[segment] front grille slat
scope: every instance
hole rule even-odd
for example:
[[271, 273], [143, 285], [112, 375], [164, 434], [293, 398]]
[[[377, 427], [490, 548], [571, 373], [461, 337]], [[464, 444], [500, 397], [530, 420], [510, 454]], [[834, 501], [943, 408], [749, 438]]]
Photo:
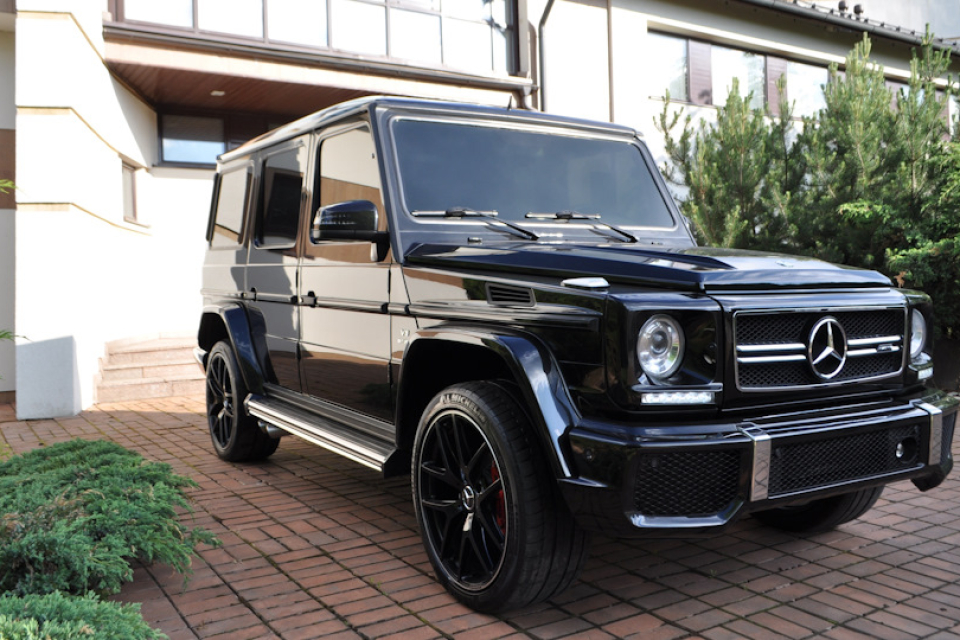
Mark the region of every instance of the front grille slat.
[[[904, 308], [885, 307], [872, 309], [823, 309], [788, 312], [778, 311], [740, 311], [734, 315], [737, 385], [743, 391], [765, 391], [825, 386], [879, 379], [899, 374], [903, 367], [906, 314]], [[847, 359], [842, 368], [834, 377], [825, 380], [815, 374], [806, 353], [812, 327], [828, 316], [836, 319], [842, 327], [847, 339]]]

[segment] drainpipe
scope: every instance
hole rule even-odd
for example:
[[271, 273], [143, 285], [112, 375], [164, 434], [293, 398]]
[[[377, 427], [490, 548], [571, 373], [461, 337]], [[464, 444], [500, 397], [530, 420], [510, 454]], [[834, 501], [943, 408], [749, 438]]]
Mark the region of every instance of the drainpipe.
[[545, 62], [544, 41], [543, 37], [545, 24], [553, 7], [555, 0], [548, 0], [537, 29], [538, 39], [539, 103], [540, 111], [546, 112], [545, 73]]

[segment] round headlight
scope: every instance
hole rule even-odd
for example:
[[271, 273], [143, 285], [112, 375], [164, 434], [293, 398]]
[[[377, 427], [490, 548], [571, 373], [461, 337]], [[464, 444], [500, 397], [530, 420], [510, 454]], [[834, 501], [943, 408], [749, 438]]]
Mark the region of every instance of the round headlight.
[[667, 378], [678, 370], [682, 362], [684, 347], [684, 339], [682, 330], [676, 320], [666, 315], [659, 314], [651, 317], [645, 322], [640, 331], [637, 343], [637, 352], [640, 364], [644, 373], [654, 379]]
[[926, 343], [927, 337], [927, 327], [926, 322], [921, 312], [917, 309], [913, 309], [911, 313], [911, 326], [910, 349], [910, 354], [911, 358], [915, 358], [920, 355]]

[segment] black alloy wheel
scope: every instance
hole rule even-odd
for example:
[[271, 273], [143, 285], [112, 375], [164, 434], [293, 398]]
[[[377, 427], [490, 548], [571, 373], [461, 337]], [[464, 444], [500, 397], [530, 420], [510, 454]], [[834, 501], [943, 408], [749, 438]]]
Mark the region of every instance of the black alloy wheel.
[[237, 418], [237, 406], [233, 386], [233, 380], [229, 371], [226, 356], [220, 352], [215, 352], [210, 355], [207, 366], [206, 385], [207, 412], [208, 422], [212, 439], [218, 449], [225, 449], [229, 444], [236, 428]]
[[487, 439], [476, 423], [463, 411], [451, 409], [440, 413], [428, 425], [419, 462], [419, 499], [428, 536], [439, 557], [445, 572], [459, 587], [467, 591], [478, 591], [490, 585], [496, 578], [503, 564], [508, 522], [504, 486], [500, 466]]
[[567, 587], [578, 576], [588, 552], [588, 536], [577, 525], [560, 496], [548, 464], [534, 442], [533, 426], [512, 394], [499, 382], [471, 382], [449, 387], [435, 396], [424, 412], [415, 437], [411, 480], [415, 510], [427, 554], [441, 583], [456, 597], [478, 611], [495, 612], [521, 607], [550, 598]]
[[240, 374], [234, 353], [229, 343], [222, 341], [216, 344], [207, 358], [206, 371], [206, 413], [213, 447], [220, 458], [230, 461], [260, 460], [269, 457], [278, 447], [279, 439], [269, 437], [260, 429], [255, 418], [247, 414], [243, 406], [248, 390]]

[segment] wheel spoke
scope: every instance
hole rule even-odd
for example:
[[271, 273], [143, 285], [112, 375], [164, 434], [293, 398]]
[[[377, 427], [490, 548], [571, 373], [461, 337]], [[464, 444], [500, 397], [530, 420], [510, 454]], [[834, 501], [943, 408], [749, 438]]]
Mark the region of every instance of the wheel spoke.
[[467, 475], [471, 480], [475, 480], [474, 472], [479, 468], [479, 464], [482, 458], [483, 458], [489, 454], [489, 448], [486, 442], [483, 442], [476, 452], [471, 458], [467, 465]]
[[472, 590], [482, 588], [496, 578], [505, 553], [505, 529], [499, 523], [504, 485], [499, 475], [499, 467], [490, 444], [480, 426], [467, 414], [454, 410], [437, 414], [428, 426], [417, 463], [419, 483], [418, 498], [422, 522], [434, 552], [451, 580]]

